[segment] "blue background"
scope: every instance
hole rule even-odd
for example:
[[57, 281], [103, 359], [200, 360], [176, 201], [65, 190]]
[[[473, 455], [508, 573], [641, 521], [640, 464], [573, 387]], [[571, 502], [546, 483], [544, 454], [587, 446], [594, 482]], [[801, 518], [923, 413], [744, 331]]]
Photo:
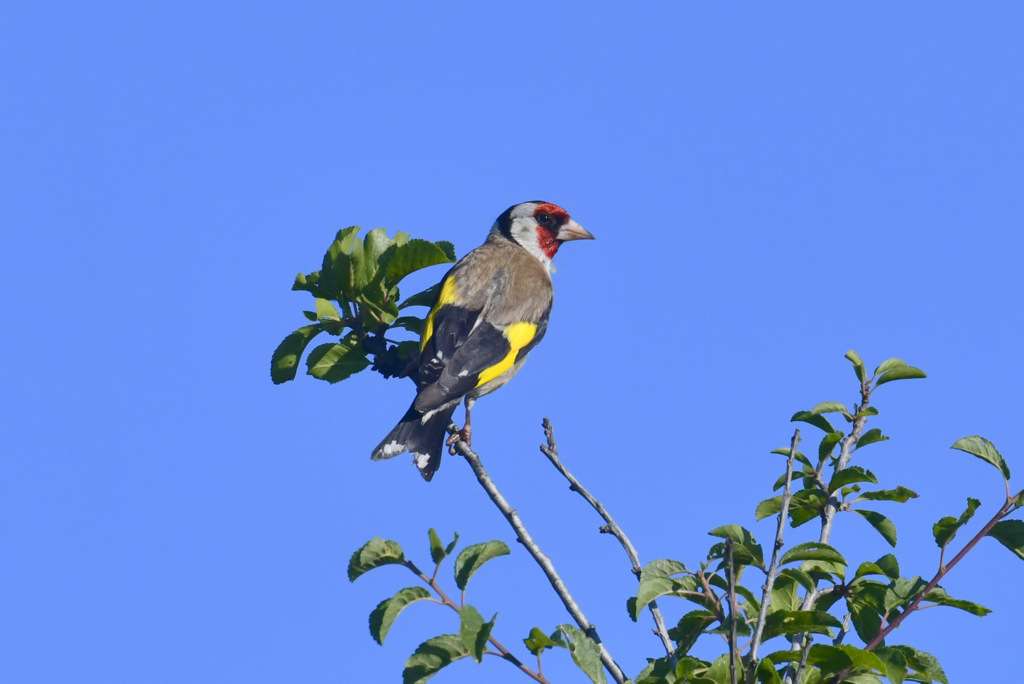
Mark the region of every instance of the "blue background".
[[[336, 229], [353, 224], [454, 241], [460, 256], [481, 242], [493, 219], [510, 204], [537, 197], [560, 203], [599, 239], [567, 245], [557, 257], [556, 304], [548, 335], [518, 378], [476, 408], [474, 446], [629, 674], [661, 650], [646, 617], [630, 623], [623, 604], [636, 587], [623, 552], [538, 452], [541, 417], [551, 416], [565, 461], [629, 532], [644, 561], [670, 556], [696, 566], [719, 524], [741, 523], [769, 543], [775, 522], [753, 523], [753, 509], [784, 466], [769, 450], [789, 444], [792, 413], [826, 400], [855, 401], [855, 378], [842, 354], [856, 348], [871, 368], [892, 355], [927, 370], [930, 379], [893, 383], [877, 391], [878, 426], [893, 437], [858, 457], [887, 486], [906, 484], [922, 495], [905, 506], [878, 505], [899, 528], [903, 574], [932, 576], [938, 560], [930, 525], [978, 495], [984, 520], [1002, 503], [1003, 485], [994, 469], [947, 447], [968, 433], [988, 436], [1019, 472], [1024, 466], [1020, 299], [1024, 168], [1024, 9], [1016, 3], [788, 3], [781, 5], [554, 3], [85, 3], [7, 2], [0, 11], [0, 207], [4, 325], [0, 496], [0, 679], [7, 682], [398, 681], [404, 660], [425, 637], [458, 629], [455, 613], [425, 603], [409, 608], [380, 648], [366, 631], [369, 610], [415, 578], [399, 568], [381, 569], [350, 585], [344, 574], [350, 553], [375, 534], [395, 539], [424, 567], [428, 526], [468, 542], [502, 539], [515, 548], [475, 576], [467, 598], [486, 616], [500, 612], [494, 636], [526, 658], [520, 638], [568, 620], [555, 596], [462, 463], [451, 457], [428, 486], [404, 458], [372, 464], [367, 455], [407, 407], [413, 386], [366, 372], [336, 387], [306, 377], [278, 388], [268, 379], [269, 356], [312, 300], [289, 289], [296, 272], [315, 270]], [[983, 619], [945, 607], [914, 616], [890, 639], [938, 654], [952, 682], [999, 681], [1018, 669], [1021, 562], [992, 540], [985, 540], [943, 583], [949, 593], [996, 609]], [[832, 538], [854, 564], [890, 550], [859, 516], [843, 516]], [[482, 667], [459, 661], [438, 682], [527, 681], [505, 663], [490, 658]], [[551, 653], [544, 667], [552, 681], [583, 681], [564, 653]], [[791, 544], [814, 536], [813, 524], [786, 535]], [[682, 614], [683, 603], [664, 600], [670, 624]], [[444, 273], [438, 266], [415, 281], [423, 288]], [[722, 646], [710, 639], [695, 651], [713, 657]]]

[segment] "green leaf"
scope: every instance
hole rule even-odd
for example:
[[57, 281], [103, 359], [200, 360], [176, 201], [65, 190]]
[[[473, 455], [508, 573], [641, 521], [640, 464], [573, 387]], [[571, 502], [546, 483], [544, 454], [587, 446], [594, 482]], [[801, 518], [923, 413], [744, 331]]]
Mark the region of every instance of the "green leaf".
[[886, 674], [892, 684], [903, 684], [907, 674], [907, 662], [903, 655], [898, 651], [887, 647], [882, 646], [874, 649], [875, 654], [885, 663], [886, 670]]
[[308, 274], [298, 273], [291, 289], [294, 291], [306, 291], [311, 293], [315, 296], [318, 296], [321, 290], [319, 283], [321, 274], [319, 270]]
[[874, 562], [866, 561], [860, 565], [855, 573], [854, 577], [857, 578], [873, 575], [879, 575], [884, 576], [886, 575], [885, 571]]
[[826, 434], [822, 439], [819, 445], [818, 453], [819, 459], [819, 463], [832, 455], [836, 445], [842, 440], [845, 435], [842, 431], [835, 431]]
[[874, 375], [876, 377], [880, 374], [892, 369], [908, 366], [905, 362], [897, 358], [891, 358], [881, 363], [875, 370]]
[[649, 562], [641, 571], [641, 583], [646, 579], [651, 579], [659, 577], [667, 577], [688, 572], [685, 566], [682, 562], [669, 559], [658, 559]]
[[463, 643], [459, 634], [447, 634], [432, 638], [421, 644], [410, 657], [407, 661], [403, 673], [403, 684], [422, 684], [446, 666], [460, 659], [471, 655]]
[[897, 540], [897, 534], [896, 529], [892, 521], [883, 515], [873, 511], [861, 509], [850, 509], [865, 518], [881, 535], [890, 546], [895, 547]]
[[351, 333], [338, 342], [320, 345], [311, 351], [307, 359], [307, 373], [319, 379], [325, 380], [333, 384], [339, 382], [364, 369], [370, 365], [370, 360], [366, 357], [366, 353], [360, 346], [354, 333]]
[[497, 557], [510, 554], [509, 549], [505, 543], [499, 540], [471, 545], [462, 550], [456, 560], [454, 572], [456, 584], [460, 590], [465, 590], [467, 584], [472, 575], [486, 562]]
[[433, 527], [428, 530], [428, 534], [430, 545], [430, 552], [432, 560], [435, 564], [439, 563], [445, 558], [447, 554], [438, 534]]
[[694, 591], [698, 590], [696, 578], [686, 577], [679, 579], [674, 579], [669, 576], [686, 572], [685, 566], [677, 561], [663, 559], [649, 562], [641, 572], [640, 583], [635, 601], [628, 605], [630, 617], [635, 622], [638, 618], [639, 612], [653, 600], [664, 595], [678, 595], [684, 591]]
[[843, 644], [836, 646], [831, 646], [820, 644], [811, 645], [808, 659], [808, 663], [818, 666], [824, 675], [830, 675], [848, 668], [854, 668], [871, 671], [886, 672], [885, 665], [876, 654], [850, 645]]
[[912, 498], [917, 498], [918, 494], [912, 490], [902, 486], [896, 488], [891, 490], [882, 490], [870, 492], [864, 492], [859, 495], [858, 500], [893, 501], [903, 503]]
[[875, 428], [864, 433], [858, 441], [855, 448], [860, 448], [876, 442], [886, 441], [890, 438], [882, 434], [881, 429]]
[[437, 300], [441, 287], [440, 282], [408, 298], [400, 303], [398, 309], [404, 309], [411, 306], [420, 306], [431, 307]]
[[366, 234], [363, 241], [361, 251], [354, 243], [352, 253], [355, 291], [362, 292], [376, 279], [381, 268], [381, 258], [394, 241], [387, 237], [385, 229], [377, 227]]
[[876, 388], [890, 381], [906, 379], [918, 379], [927, 377], [925, 372], [917, 368], [909, 366], [902, 366], [904, 367], [894, 368], [886, 372], [879, 377], [875, 383]]
[[859, 638], [867, 643], [873, 640], [881, 629], [881, 616], [873, 602], [862, 600], [857, 597], [850, 597], [847, 601], [847, 605], [850, 611], [851, 621]]
[[460, 619], [460, 637], [465, 647], [475, 662], [480, 663], [496, 619], [497, 613], [489, 622], [485, 622], [475, 607], [466, 603], [459, 611]]
[[315, 322], [318, 321], [318, 317], [316, 313], [317, 312], [305, 310], [301, 313], [303, 313], [304, 317], [311, 321]]
[[372, 329], [379, 324], [390, 325], [398, 318], [399, 312], [397, 305], [382, 292], [374, 292], [371, 285], [359, 295], [358, 302], [362, 310], [362, 318], [364, 325]]
[[677, 653], [685, 655], [693, 646], [706, 628], [717, 621], [715, 614], [708, 610], [701, 609], [688, 612], [680, 619], [676, 627], [669, 629], [669, 635], [677, 644]]
[[1004, 479], [1008, 481], [1011, 477], [1009, 468], [1002, 456], [990, 441], [977, 435], [962, 438], [957, 441], [950, 447], [973, 455], [991, 464], [996, 467], [1002, 472]]
[[401, 327], [417, 335], [422, 335], [423, 329], [425, 325], [425, 320], [421, 318], [413, 316], [403, 316], [394, 320], [390, 327]]
[[670, 661], [666, 656], [658, 659], [647, 658], [648, 663], [633, 680], [626, 679], [627, 684], [675, 684], [681, 681], [685, 681], [676, 676], [675, 669]]
[[850, 466], [835, 473], [829, 483], [828, 486], [829, 491], [835, 491], [842, 487], [853, 483], [866, 482], [877, 484], [877, 478], [871, 471], [858, 466]]
[[369, 626], [371, 635], [377, 643], [383, 645], [386, 636], [397, 617], [405, 607], [415, 602], [430, 598], [430, 593], [423, 587], [410, 587], [401, 590], [393, 597], [383, 601], [370, 613]]
[[981, 503], [978, 499], [968, 497], [967, 502], [967, 507], [958, 519], [951, 516], [945, 516], [933, 525], [933, 534], [937, 545], [941, 548], [945, 548], [953, 539], [958, 530], [970, 520]]
[[898, 653], [905, 661], [908, 667], [914, 669], [917, 674], [928, 678], [923, 681], [936, 681], [942, 684], [948, 684], [948, 680], [937, 659], [929, 653], [915, 649], [908, 646], [898, 645], [884, 648], [887, 653]]
[[815, 561], [819, 560], [842, 565], [847, 565], [845, 558], [835, 549], [829, 545], [817, 542], [806, 542], [793, 547], [783, 555], [780, 561], [780, 565], [799, 560], [802, 561], [806, 560]]
[[781, 510], [782, 494], [762, 501], [758, 505], [755, 511], [755, 519], [759, 521], [769, 516], [779, 513]]
[[[530, 636], [523, 640], [525, 645], [533, 655], [537, 655], [547, 649], [556, 647], [567, 648], [567, 645], [559, 638], [557, 640], [545, 635], [539, 628], [535, 627], [531, 629]], [[551, 636], [559, 636], [557, 632]]]
[[444, 550], [445, 556], [450, 555], [456, 546], [459, 539], [459, 534], [455, 531], [453, 540], [446, 546]]
[[986, 536], [993, 537], [1021, 559], [1024, 559], [1024, 521], [1013, 519], [1015, 520], [1004, 520], [996, 523]]
[[[817, 427], [827, 433], [830, 433], [835, 431], [827, 419], [822, 416], [811, 411], [800, 411], [791, 416], [791, 422], [799, 421], [808, 423]], [[788, 449], [786, 453], [788, 454]]]
[[787, 577], [791, 578], [800, 584], [806, 591], [814, 591], [816, 588], [816, 584], [813, 578], [805, 572], [796, 568], [788, 568], [783, 570], [779, 573], [779, 577]]
[[770, 610], [794, 611], [798, 610], [801, 602], [799, 591], [800, 584], [794, 578], [786, 576], [780, 574], [776, 579], [772, 587], [770, 595]]
[[920, 576], [915, 576], [910, 578], [905, 578], [901, 577], [894, 580], [890, 585], [884, 599], [883, 609], [887, 612], [897, 607], [906, 608], [928, 584]]
[[692, 684], [729, 684], [730, 680], [730, 670], [729, 666], [730, 658], [728, 654], [723, 654], [717, 658], [699, 679], [693, 680]]
[[449, 261], [453, 263], [457, 261], [455, 248], [454, 244], [449, 241], [441, 240], [434, 243], [447, 257]]
[[318, 320], [326, 320], [339, 321], [341, 320], [341, 316], [334, 305], [328, 300], [321, 298], [316, 298], [315, 302], [316, 316]]
[[938, 605], [956, 608], [977, 616], [984, 616], [992, 612], [989, 608], [973, 602], [960, 599], [955, 599], [949, 596], [943, 588], [936, 586], [924, 597], [924, 600], [932, 602]]
[[311, 340], [324, 329], [319, 325], [309, 325], [300, 328], [286, 337], [273, 353], [271, 363], [271, 377], [274, 384], [280, 384], [294, 379], [300, 359], [305, 349]]
[[412, 239], [403, 245], [397, 248], [396, 253], [388, 260], [385, 273], [385, 282], [390, 286], [396, 285], [409, 274], [427, 267], [444, 263], [452, 263], [456, 260], [444, 251], [439, 245], [422, 239]]
[[798, 527], [819, 516], [826, 502], [825, 496], [819, 489], [805, 489], [794, 494], [789, 511], [790, 520], [793, 527]]
[[563, 624], [558, 627], [568, 640], [569, 649], [576, 664], [590, 679], [595, 684], [607, 684], [600, 656], [600, 651], [596, 643], [583, 631], [571, 625]]
[[845, 405], [840, 402], [821, 402], [810, 410], [810, 414], [818, 415], [826, 413], [839, 413], [849, 417], [849, 413]]
[[397, 542], [376, 537], [369, 541], [354, 553], [350, 559], [348, 567], [348, 579], [353, 581], [366, 572], [377, 567], [389, 564], [405, 564], [404, 552]]
[[897, 579], [900, 575], [899, 566], [897, 558], [893, 554], [889, 553], [881, 557], [876, 561], [876, 565], [881, 568], [885, 575], [891, 579]]
[[724, 525], [710, 531], [708, 535], [728, 539], [732, 539], [734, 543], [733, 554], [735, 563], [746, 565], [753, 565], [764, 570], [763, 550], [749, 531], [738, 525]]
[[769, 657], [765, 657], [758, 663], [756, 676], [758, 684], [783, 684], [783, 681], [776, 670], [776, 665]]
[[353, 260], [350, 255], [360, 226], [351, 226], [339, 231], [324, 256], [319, 278], [320, 283], [327, 291], [318, 296], [327, 295], [331, 298], [348, 301], [352, 299], [355, 293], [353, 285]]
[[863, 362], [857, 353], [853, 350], [849, 350], [844, 356], [853, 364], [856, 376], [863, 383], [866, 379], [866, 371]]
[[832, 628], [838, 629], [842, 627], [842, 623], [827, 612], [819, 610], [803, 611], [778, 610], [770, 613], [767, 617], [762, 638], [766, 641], [777, 636], [808, 632], [821, 634], [831, 637], [833, 636]]
[[[845, 579], [846, 569], [845, 564], [823, 560], [807, 560], [801, 564], [800, 569], [808, 573], [820, 573], [828, 577], [828, 581], [839, 584]], [[830, 577], [835, 576], [839, 581]]]

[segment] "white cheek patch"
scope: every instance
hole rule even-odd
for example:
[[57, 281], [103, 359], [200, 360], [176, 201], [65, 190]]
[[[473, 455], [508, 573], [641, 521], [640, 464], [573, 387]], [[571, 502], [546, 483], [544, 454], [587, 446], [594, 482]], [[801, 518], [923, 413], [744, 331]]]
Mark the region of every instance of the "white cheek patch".
[[544, 252], [538, 243], [537, 228], [533, 222], [525, 223], [517, 223], [513, 227], [512, 235], [514, 240], [536, 258], [550, 271], [552, 267], [551, 260]]

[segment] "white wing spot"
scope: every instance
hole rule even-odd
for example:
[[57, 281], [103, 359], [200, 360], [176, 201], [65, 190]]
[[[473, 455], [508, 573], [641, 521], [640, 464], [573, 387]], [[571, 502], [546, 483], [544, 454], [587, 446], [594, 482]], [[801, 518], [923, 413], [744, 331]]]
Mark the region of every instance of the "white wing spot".
[[387, 458], [393, 457], [405, 451], [405, 445], [394, 440], [383, 446], [382, 450], [383, 456]]
[[424, 469], [427, 465], [429, 461], [429, 454], [425, 453], [414, 453], [414, 462], [419, 469]]

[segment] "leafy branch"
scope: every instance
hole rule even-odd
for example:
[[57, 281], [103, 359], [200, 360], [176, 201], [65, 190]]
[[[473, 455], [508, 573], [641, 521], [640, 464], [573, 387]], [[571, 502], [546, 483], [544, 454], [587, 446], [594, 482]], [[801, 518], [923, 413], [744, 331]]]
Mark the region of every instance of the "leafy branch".
[[[458, 533], [449, 545], [443, 546], [433, 528], [429, 532], [432, 559], [436, 562], [433, 574], [429, 577], [407, 558], [397, 542], [374, 538], [354, 553], [349, 564], [348, 575], [351, 582], [370, 570], [389, 564], [397, 564], [406, 567], [433, 591], [438, 598], [432, 599], [429, 592], [420, 587], [404, 588], [391, 598], [381, 602], [370, 615], [370, 635], [382, 646], [394, 621], [405, 608], [418, 601], [429, 601], [447, 606], [460, 616], [459, 634], [436, 636], [420, 645], [406, 663], [404, 681], [410, 684], [423, 683], [445, 666], [465, 657], [470, 657], [479, 664], [483, 655], [495, 655], [509, 662], [535, 681], [547, 683], [540, 669], [533, 671], [516, 657], [491, 634], [498, 614], [485, 623], [477, 608], [465, 602], [465, 592], [469, 579], [487, 561], [510, 552], [501, 540], [465, 547], [456, 560], [454, 572], [456, 583], [463, 595], [458, 604], [442, 589], [437, 580], [438, 572], [443, 561], [454, 549], [458, 541]], [[495, 651], [487, 650], [487, 643], [494, 647]]]
[[271, 378], [276, 385], [294, 379], [301, 359], [311, 341], [323, 332], [339, 339], [316, 347], [307, 356], [307, 374], [322, 380], [337, 383], [370, 366], [385, 377], [415, 377], [418, 370], [418, 343], [414, 340], [395, 340], [388, 337], [391, 332], [420, 335], [424, 321], [417, 316], [401, 315], [403, 310], [416, 306], [430, 306], [436, 297], [436, 286], [401, 301], [399, 282], [412, 273], [426, 267], [455, 261], [455, 247], [447, 241], [430, 242], [399, 232], [391, 239], [382, 228], [370, 230], [362, 241], [357, 239], [360, 227], [354, 226], [340, 230], [324, 256], [321, 269], [308, 274], [298, 273], [291, 289], [308, 292], [315, 297], [313, 309], [302, 312], [313, 323], [299, 328], [285, 338], [273, 353], [271, 364]]
[[[990, 609], [947, 594], [939, 583], [988, 535], [1024, 560], [1024, 520], [1008, 518], [1024, 505], [1024, 490], [1012, 495], [1009, 465], [990, 441], [978, 436], [964, 437], [951, 446], [990, 464], [1002, 475], [1006, 497], [997, 511], [947, 563], [947, 550], [959, 531], [971, 523], [982, 502], [970, 496], [962, 514], [939, 519], [932, 531], [939, 550], [938, 567], [930, 580], [903, 576], [894, 552], [853, 565], [830, 542], [839, 513], [856, 513], [894, 549], [897, 541], [896, 525], [874, 507], [880, 503], [906, 503], [918, 495], [907, 487], [880, 488], [876, 474], [854, 462], [861, 449], [890, 438], [867, 424], [879, 414], [873, 394], [889, 382], [926, 377], [924, 372], [896, 358], [885, 360], [870, 376], [857, 353], [846, 353], [858, 380], [858, 397], [851, 407], [829, 400], [791, 417], [823, 431], [816, 456], [800, 453], [801, 433], [797, 429], [788, 448], [773, 451], [786, 457], [785, 471], [772, 488], [783, 492], [762, 501], [754, 510], [757, 521], [776, 514], [775, 538], [769, 561], [751, 531], [730, 523], [709, 532], [716, 540], [695, 571], [676, 560], [657, 559], [641, 567], [639, 553], [602, 504], [585, 489], [562, 462], [549, 420], [544, 421], [546, 444], [540, 450], [606, 523], [599, 530], [619, 539], [640, 582], [635, 596], [627, 601], [627, 612], [634, 622], [647, 606], [666, 655], [650, 659], [633, 684], [775, 684], [904, 681], [948, 683], [938, 660], [926, 651], [885, 642], [909, 616], [929, 607], [946, 605], [981, 617]], [[315, 347], [306, 357], [307, 373], [334, 384], [370, 366], [386, 378], [418, 376], [418, 342], [407, 338], [422, 333], [423, 319], [402, 312], [409, 307], [431, 305], [438, 293], [434, 287], [402, 300], [398, 285], [407, 275], [427, 266], [455, 261], [451, 243], [416, 240], [401, 232], [390, 238], [380, 228], [357, 240], [358, 226], [339, 231], [317, 271], [298, 275], [292, 288], [314, 295], [313, 308], [302, 313], [312, 323], [290, 333], [272, 354], [271, 377], [276, 384], [292, 380], [311, 340], [326, 332], [338, 340]], [[466, 585], [473, 574], [490, 559], [510, 552], [502, 541], [464, 547], [455, 561], [455, 583], [461, 593], [456, 602], [437, 580], [442, 562], [454, 551], [458, 538], [444, 546], [433, 529], [429, 531], [433, 573], [429, 576], [407, 559], [398, 543], [375, 538], [354, 554], [349, 566], [350, 580], [381, 565], [400, 564], [413, 572], [424, 586], [405, 587], [371, 612], [370, 633], [381, 645], [395, 619], [410, 604], [425, 601], [443, 605], [459, 614], [459, 633], [436, 636], [420, 645], [406, 663], [404, 682], [421, 684], [454, 660], [491, 655], [507, 661], [536, 682], [545, 682], [541, 657], [549, 648], [566, 648], [591, 682], [606, 683], [605, 670], [620, 684], [625, 676], [555, 570], [485, 470], [478, 456], [461, 441], [454, 445], [545, 574], [578, 626], [564, 624], [548, 635], [535, 627], [523, 642], [538, 664], [533, 670], [492, 636], [497, 614], [488, 621], [466, 599]], [[728, 651], [709, 663], [689, 654], [690, 649], [706, 634], [722, 639]], [[816, 536], [785, 549], [786, 526], [796, 529], [816, 519], [820, 523]], [[668, 629], [662, 610], [678, 605], [670, 598], [696, 605]], [[763, 655], [767, 644], [778, 638], [786, 646]], [[838, 416], [849, 425], [842, 430], [833, 426], [828, 416]], [[757, 595], [743, 583], [750, 576], [757, 577]], [[844, 643], [852, 632], [863, 645]]]

